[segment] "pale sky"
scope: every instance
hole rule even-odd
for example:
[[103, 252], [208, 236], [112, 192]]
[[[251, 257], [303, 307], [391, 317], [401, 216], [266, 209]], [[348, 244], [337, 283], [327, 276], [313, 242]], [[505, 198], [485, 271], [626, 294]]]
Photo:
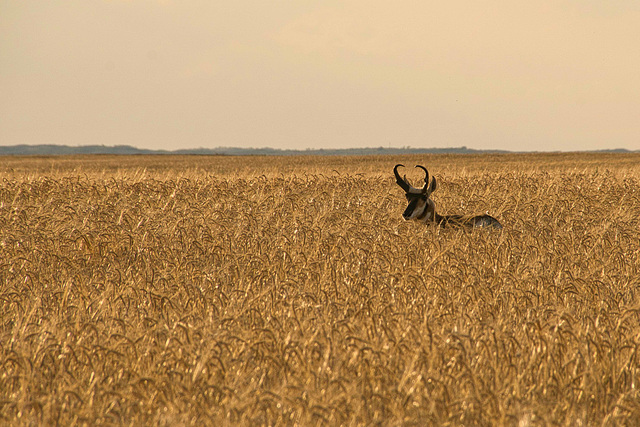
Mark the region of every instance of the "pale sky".
[[480, 149], [546, 150], [640, 149], [640, 0], [441, 1], [306, 0], [0, 0], [0, 144], [131, 145], [142, 148], [169, 149], [228, 146], [289, 148], [390, 147], [468, 147]]

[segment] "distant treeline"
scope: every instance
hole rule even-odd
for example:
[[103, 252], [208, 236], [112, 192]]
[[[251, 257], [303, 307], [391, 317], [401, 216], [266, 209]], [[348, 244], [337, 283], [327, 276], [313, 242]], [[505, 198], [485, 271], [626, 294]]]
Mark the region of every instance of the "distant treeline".
[[[56, 145], [16, 145], [12, 146], [0, 146], [0, 155], [66, 155], [99, 154], [133, 155], [140, 154], [174, 154], [197, 155], [274, 155], [279, 156], [302, 155], [383, 155], [388, 154], [395, 155], [418, 154], [483, 154], [510, 153], [506, 150], [482, 150], [470, 149], [465, 146], [450, 148], [415, 148], [411, 147], [393, 148], [378, 147], [374, 148], [317, 149], [296, 150], [290, 149], [221, 147], [210, 149], [204, 148], [171, 150], [158, 150], [142, 149], [126, 145], [109, 146], [99, 145], [76, 146]], [[631, 152], [625, 149], [612, 149], [599, 151], [603, 152]]]

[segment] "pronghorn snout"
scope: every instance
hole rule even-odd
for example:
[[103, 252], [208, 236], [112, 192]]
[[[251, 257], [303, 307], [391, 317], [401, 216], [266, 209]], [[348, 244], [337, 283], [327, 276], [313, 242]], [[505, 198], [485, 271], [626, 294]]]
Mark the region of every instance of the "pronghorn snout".
[[405, 220], [409, 220], [414, 218], [422, 214], [427, 207], [427, 200], [425, 196], [421, 195], [412, 194], [408, 193], [407, 196], [409, 203], [402, 215]]

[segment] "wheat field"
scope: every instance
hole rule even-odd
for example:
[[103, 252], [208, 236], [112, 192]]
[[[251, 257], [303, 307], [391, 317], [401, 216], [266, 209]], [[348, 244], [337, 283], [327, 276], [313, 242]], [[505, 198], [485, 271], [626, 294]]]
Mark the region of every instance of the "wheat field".
[[[0, 164], [0, 424], [132, 425], [639, 425], [640, 409], [640, 154], [516, 154], [340, 157], [109, 156], [66, 157], [4, 157]], [[503, 224], [504, 230], [442, 229], [401, 219], [407, 203], [391, 172], [395, 163], [404, 163], [409, 180], [417, 184], [424, 175], [412, 165], [423, 164], [439, 181], [433, 197], [440, 213], [489, 213]]]

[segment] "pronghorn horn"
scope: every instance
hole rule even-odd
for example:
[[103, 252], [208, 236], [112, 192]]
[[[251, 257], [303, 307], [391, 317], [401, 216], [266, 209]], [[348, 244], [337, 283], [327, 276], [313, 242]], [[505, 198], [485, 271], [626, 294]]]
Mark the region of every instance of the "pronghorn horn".
[[424, 178], [425, 183], [422, 189], [423, 192], [426, 193], [428, 188], [429, 182], [429, 174], [426, 168], [420, 165], [417, 165], [414, 167], [422, 169], [425, 173], [425, 180]]
[[401, 177], [400, 176], [397, 170], [399, 166], [400, 167], [404, 167], [405, 166], [401, 164], [397, 164], [394, 168], [394, 176], [395, 174], [397, 184], [406, 192], [408, 193], [411, 187], [410, 186], [406, 180]]

